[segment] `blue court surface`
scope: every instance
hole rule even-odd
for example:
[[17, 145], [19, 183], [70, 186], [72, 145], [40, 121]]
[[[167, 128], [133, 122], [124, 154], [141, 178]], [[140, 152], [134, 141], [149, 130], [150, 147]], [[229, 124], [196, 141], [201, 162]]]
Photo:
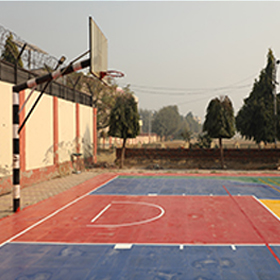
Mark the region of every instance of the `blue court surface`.
[[[259, 199], [280, 200], [280, 178], [253, 176], [249, 177], [209, 176], [120, 176], [115, 177], [94, 188], [90, 189], [91, 180], [88, 181], [89, 191], [79, 198], [72, 191], [73, 201], [26, 229], [0, 244], [0, 280], [39, 280], [64, 279], [111, 280], [115, 279], [146, 280], [280, 280], [280, 237], [277, 233], [280, 228], [280, 218], [263, 206]], [[188, 236], [197, 234], [198, 239], [213, 234], [218, 243], [199, 242], [191, 243], [186, 241], [176, 244], [171, 242], [161, 243], [157, 242], [149, 243], [147, 236], [156, 233], [157, 240], [178, 240], [174, 236], [181, 233], [181, 240], [188, 240]], [[122, 219], [131, 218], [138, 211], [151, 220], [145, 224], [138, 222], [123, 227], [123, 220], [118, 220], [119, 213], [128, 211], [122, 214]], [[249, 242], [242, 244], [242, 241], [225, 243], [221, 240], [243, 240], [242, 232], [253, 235]], [[133, 234], [140, 237], [141, 242], [110, 242], [110, 240], [124, 240], [128, 235], [134, 241]], [[116, 220], [114, 226], [104, 228], [99, 224], [108, 220], [111, 216]], [[164, 210], [157, 220], [150, 219], [151, 214], [157, 215], [158, 207]], [[74, 231], [86, 239], [80, 242], [74, 241]], [[189, 209], [189, 202], [199, 204], [198, 208]], [[98, 228], [88, 227], [88, 223], [98, 223]], [[60, 232], [61, 224], [65, 225], [63, 236]], [[183, 228], [179, 221], [184, 221], [187, 228]], [[223, 222], [222, 217], [225, 217], [231, 221]], [[209, 217], [210, 210], [214, 215], [218, 217]], [[32, 218], [24, 217], [28, 222]], [[43, 202], [39, 207], [44, 207]], [[123, 203], [117, 203], [118, 199]], [[38, 210], [34, 205], [34, 211]], [[180, 207], [186, 207], [183, 211]]]
[[[128, 249], [116, 249], [114, 245], [93, 245], [45, 244], [28, 244], [12, 243], [4, 246], [0, 252], [0, 266], [1, 274], [0, 279], [34, 280], [45, 279], [133, 279], [140, 280], [147, 279], [154, 279], [163, 280], [167, 279], [216, 280], [228, 279], [237, 280], [260, 279], [265, 280], [280, 279], [280, 266], [265, 246], [237, 246], [233, 248], [229, 246], [156, 246], [144, 246], [134, 245]], [[272, 247], [279, 255], [280, 247]]]
[[[119, 177], [106, 185], [92, 192], [91, 194], [101, 195], [147, 195], [151, 194], [164, 195], [228, 195], [224, 188], [225, 186], [232, 195], [250, 195], [261, 199], [276, 198], [276, 199], [280, 197], [280, 186], [275, 183], [277, 182], [272, 183], [267, 180], [267, 178], [259, 180], [258, 178], [238, 177], [233, 177], [227, 178], [223, 177], [219, 178], [189, 177], [161, 177], [157, 178], [151, 177], [139, 177], [119, 176]], [[274, 184], [273, 188], [270, 186], [265, 184], [266, 180], [269, 184]]]

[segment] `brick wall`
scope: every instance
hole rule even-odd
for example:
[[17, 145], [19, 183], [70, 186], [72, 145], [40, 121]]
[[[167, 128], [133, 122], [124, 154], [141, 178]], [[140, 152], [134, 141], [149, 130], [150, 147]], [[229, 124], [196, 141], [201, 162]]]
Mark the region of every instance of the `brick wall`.
[[[220, 149], [158, 149], [133, 149], [127, 148], [125, 154], [125, 158], [138, 158], [161, 159], [174, 159], [197, 158], [205, 158], [220, 159]], [[224, 149], [224, 155], [225, 159], [243, 159], [260, 160], [271, 161], [280, 158], [280, 149]], [[121, 149], [118, 148], [116, 151], [117, 158], [120, 158], [121, 153]]]
[[[143, 164], [156, 163], [161, 164], [165, 167], [170, 167], [177, 168], [175, 167], [190, 168], [220, 168], [220, 149], [140, 149], [131, 149], [127, 148], [125, 155], [126, 162], [138, 164]], [[228, 168], [239, 169], [263, 169], [267, 168], [269, 169], [277, 167], [280, 160], [280, 149], [224, 149], [224, 155], [225, 163]], [[116, 158], [119, 159], [121, 155], [121, 149], [116, 149]], [[180, 166], [173, 164], [179, 164]]]

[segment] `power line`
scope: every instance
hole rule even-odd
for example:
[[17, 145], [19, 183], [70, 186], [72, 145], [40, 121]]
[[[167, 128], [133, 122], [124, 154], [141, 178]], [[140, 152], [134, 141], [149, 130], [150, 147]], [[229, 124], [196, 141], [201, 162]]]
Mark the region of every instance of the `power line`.
[[223, 87], [219, 88], [205, 89], [204, 90], [200, 89], [193, 90], [177, 91], [177, 89], [173, 90], [165, 91], [161, 91], [155, 90], [151, 88], [144, 89], [136, 87], [132, 85], [132, 90], [136, 92], [137, 93], [149, 94], [164, 95], [174, 96], [175, 95], [182, 95], [180, 96], [187, 95], [192, 95], [211, 94], [216, 93], [222, 91], [230, 91], [242, 89], [251, 86], [250, 84], [243, 84], [245, 85], [235, 86]]
[[252, 84], [249, 84], [237, 85], [255, 76], [255, 75], [256, 74], [248, 76], [248, 77], [234, 83], [227, 86], [218, 87], [206, 88], [180, 88], [164, 87], [152, 86], [140, 85], [130, 84], [131, 87], [134, 91], [139, 92], [146, 94], [168, 95], [183, 95], [202, 94], [209, 93], [213, 94], [213, 92], [225, 91], [229, 91], [245, 88], [251, 85]]

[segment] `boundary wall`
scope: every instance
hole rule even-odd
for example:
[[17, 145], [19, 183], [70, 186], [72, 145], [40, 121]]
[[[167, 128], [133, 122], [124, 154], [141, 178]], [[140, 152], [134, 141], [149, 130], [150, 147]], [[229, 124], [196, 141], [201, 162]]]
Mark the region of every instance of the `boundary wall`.
[[[157, 149], [149, 148], [145, 149], [139, 148], [134, 149], [130, 148], [126, 148], [125, 153], [125, 161], [131, 165], [135, 164], [139, 165], [143, 164], [144, 165], [158, 164], [165, 168], [203, 168], [210, 169], [208, 168], [220, 169], [220, 149], [186, 149], [182, 148], [176, 149]], [[224, 158], [226, 167], [230, 169], [276, 169], [280, 164], [280, 149], [224, 149]], [[119, 147], [116, 151], [116, 156], [119, 160], [121, 156], [121, 150]]]
[[[56, 176], [62, 176], [72, 172], [71, 157], [72, 153], [82, 153], [81, 159], [92, 164], [96, 159], [96, 149], [94, 143], [97, 143], [96, 126], [96, 109], [84, 104], [80, 104], [78, 99], [75, 103], [74, 99], [55, 96], [48, 92], [48, 94], [44, 94], [25, 126], [20, 134], [20, 151], [21, 187], [52, 178]], [[13, 84], [0, 80], [0, 92], [1, 96], [0, 109], [0, 136], [1, 140], [0, 151], [0, 194], [6, 193], [12, 191], [12, 184], [11, 180], [12, 170], [12, 90]], [[35, 91], [20, 115], [20, 122], [22, 122], [40, 92]], [[20, 108], [30, 91], [29, 89], [20, 92]]]

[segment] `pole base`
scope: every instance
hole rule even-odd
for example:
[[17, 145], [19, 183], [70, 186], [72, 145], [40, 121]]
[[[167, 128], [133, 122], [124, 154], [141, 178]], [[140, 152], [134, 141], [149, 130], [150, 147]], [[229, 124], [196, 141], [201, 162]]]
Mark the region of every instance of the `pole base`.
[[20, 199], [18, 198], [16, 199], [14, 199], [13, 202], [13, 212], [19, 212], [20, 210]]

